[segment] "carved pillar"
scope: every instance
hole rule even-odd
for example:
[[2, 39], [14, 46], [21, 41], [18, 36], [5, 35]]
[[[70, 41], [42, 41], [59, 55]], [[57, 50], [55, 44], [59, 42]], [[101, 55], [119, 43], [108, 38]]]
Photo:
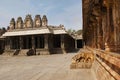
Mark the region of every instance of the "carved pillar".
[[[9, 50], [12, 49], [12, 41], [10, 37], [8, 39], [9, 42], [8, 47]], [[15, 45], [15, 44], [14, 43], [14, 45]]]
[[101, 16], [99, 16], [97, 22], [98, 20], [98, 31], [97, 29], [98, 33], [98, 49], [103, 49], [103, 36], [102, 25], [102, 21]]
[[16, 45], [15, 43], [15, 49], [18, 49], [18, 42], [17, 37], [15, 37], [15, 41]]
[[94, 48], [97, 48], [97, 28], [96, 23], [93, 24], [94, 28]]
[[5, 41], [5, 50], [7, 50], [8, 42], [8, 38], [6, 38]]
[[77, 49], [77, 40], [75, 38], [75, 49]]
[[45, 44], [45, 49], [48, 49], [48, 35], [46, 35], [48, 34], [44, 35], [44, 39], [45, 41], [43, 42], [45, 42], [44, 46]]
[[64, 39], [64, 34], [62, 34], [61, 37], [61, 48], [64, 54], [66, 53], [65, 50]]
[[120, 10], [120, 4], [119, 6], [120, 2], [120, 1], [118, 1], [117, 6], [117, 11], [116, 9], [117, 13], [117, 47], [119, 52], [120, 50], [120, 33], [119, 35], [120, 29], [120, 14], [119, 16]]
[[20, 51], [23, 47], [23, 40], [21, 36], [19, 38], [20, 43], [19, 41], [20, 45]]
[[29, 49], [29, 39], [28, 38], [30, 37], [25, 37], [26, 39], [26, 49]]
[[109, 7], [107, 7], [107, 21], [106, 34], [105, 47], [106, 52], [107, 51], [110, 51], [109, 44], [109, 40], [110, 28], [109, 30], [110, 24], [110, 14]]
[[36, 47], [40, 48], [40, 37], [38, 35], [37, 40], [37, 44], [38, 46]]
[[[103, 16], [102, 14], [102, 23], [103, 35], [103, 47], [105, 50], [105, 45], [104, 45], [106, 41], [106, 33], [107, 21], [107, 16], [105, 11]], [[105, 8], [104, 8], [105, 10], [107, 9]]]
[[33, 35], [32, 37], [32, 41], [31, 39], [32, 43], [32, 49], [35, 49], [35, 40]]
[[118, 29], [119, 31], [118, 26], [119, 28], [117, 21], [118, 16], [117, 11], [118, 13], [117, 7], [114, 3], [113, 8], [113, 17], [114, 15], [113, 19], [114, 31], [114, 51], [117, 51], [118, 49], [117, 45], [118, 47], [118, 39], [117, 35], [119, 34]]

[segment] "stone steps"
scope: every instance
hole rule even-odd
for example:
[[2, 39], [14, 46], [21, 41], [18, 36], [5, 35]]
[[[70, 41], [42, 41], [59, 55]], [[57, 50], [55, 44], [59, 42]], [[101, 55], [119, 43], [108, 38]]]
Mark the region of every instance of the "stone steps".
[[26, 50], [20, 50], [19, 54], [17, 55], [22, 56], [27, 56], [27, 51], [28, 53], [29, 49], [24, 49]]
[[8, 56], [13, 56], [15, 51], [16, 50], [5, 50], [3, 54], [1, 55]]

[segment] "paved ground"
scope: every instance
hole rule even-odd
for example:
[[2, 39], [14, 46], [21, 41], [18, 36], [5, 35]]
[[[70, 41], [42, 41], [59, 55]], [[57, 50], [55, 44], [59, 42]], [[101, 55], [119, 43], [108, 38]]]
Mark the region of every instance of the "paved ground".
[[93, 77], [93, 75], [91, 71], [92, 70], [86, 69], [87, 70], [83, 69], [79, 69], [75, 70], [74, 69], [70, 69], [70, 65], [72, 56], [76, 55], [74, 54], [57, 54], [55, 55], [48, 55], [38, 56], [34, 56], [28, 57], [24, 56], [10, 57], [0, 56], [0, 80], [96, 80]]

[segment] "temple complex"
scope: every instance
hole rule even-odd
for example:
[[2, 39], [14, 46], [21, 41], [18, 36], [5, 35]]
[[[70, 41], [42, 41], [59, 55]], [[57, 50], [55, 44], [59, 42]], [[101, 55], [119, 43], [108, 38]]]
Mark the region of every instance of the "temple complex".
[[13, 17], [10, 22], [10, 27], [7, 32], [2, 35], [2, 37], [5, 37], [5, 50], [4, 54], [8, 54], [6, 53], [11, 52], [10, 54], [25, 54], [31, 50], [36, 54], [48, 54], [61, 53], [65, 53], [76, 50], [75, 49], [75, 46], [77, 46], [76, 39], [70, 35], [68, 34], [63, 25], [55, 26], [48, 25], [48, 20], [46, 16], [47, 15], [43, 15], [42, 19], [40, 15], [36, 15], [33, 21], [31, 15], [27, 14], [23, 22], [22, 17], [18, 17], [16, 21], [15, 20]]
[[[29, 60], [34, 63], [37, 62], [34, 67], [39, 69], [37, 69], [31, 68], [30, 64], [27, 64], [27, 68], [26, 69], [30, 68], [32, 70], [37, 70], [35, 71], [30, 71], [35, 72], [40, 70], [40, 72], [36, 73], [35, 77], [31, 79], [31, 75], [29, 79], [37, 80], [39, 79], [43, 80], [43, 78], [49, 80], [49, 77], [51, 80], [55, 79], [60, 80], [58, 79], [67, 80], [71, 79], [76, 80], [120, 80], [120, 27], [120, 0], [82, 0], [83, 16], [83, 31], [82, 35], [70, 34], [66, 31], [63, 25], [55, 26], [48, 25], [48, 20], [46, 16], [44, 15], [41, 19], [41, 15], [36, 15], [34, 19], [35, 20], [33, 20], [31, 15], [27, 14], [23, 22], [22, 17], [18, 17], [16, 21], [13, 17], [10, 22], [10, 26], [7, 31], [8, 32], [5, 31], [1, 34], [0, 39], [0, 51], [4, 50], [3, 51], [2, 54], [5, 55], [35, 55], [52, 54], [63, 53], [63, 54], [74, 51], [80, 48], [81, 48], [77, 53], [78, 54], [69, 54], [63, 55], [59, 57], [61, 55], [54, 55], [58, 57], [57, 58], [52, 55], [49, 56], [50, 59], [48, 59], [48, 55], [47, 57], [43, 57], [43, 56], [39, 58], [41, 62], [39, 63], [38, 59], [35, 61], [29, 59], [28, 61], [24, 62], [24, 56], [23, 58], [23, 62], [22, 60], [17, 61], [13, 61], [13, 59], [13, 57], [9, 64], [10, 64], [12, 60], [12, 64], [16, 63], [17, 65], [21, 61], [22, 61], [21, 64], [28, 62]], [[14, 68], [15, 67], [11, 66], [10, 70], [14, 73]], [[70, 69], [68, 69], [69, 64], [69, 60], [67, 59], [71, 59]], [[1, 72], [5, 70], [6, 73], [11, 71], [4, 69]], [[80, 69], [78, 70], [69, 70], [71, 69]], [[23, 68], [23, 72], [25, 72], [25, 69], [26, 68]], [[43, 70], [43, 75], [42, 72], [42, 68], [44, 71], [45, 68], [45, 73]], [[76, 75], [73, 73], [77, 71]], [[51, 60], [52, 61], [50, 64], [49, 60]], [[4, 66], [5, 65], [7, 64], [3, 62]], [[22, 69], [22, 68], [18, 68], [18, 70]], [[2, 78], [5, 78], [4, 74]], [[29, 70], [26, 70], [26, 71], [30, 72]], [[14, 77], [16, 75], [13, 75], [13, 79]], [[91, 74], [92, 76], [94, 78], [91, 78]], [[56, 72], [51, 72], [51, 71], [55, 71]], [[20, 72], [22, 75], [24, 74]], [[58, 75], [57, 77], [54, 75]], [[82, 47], [84, 44], [83, 49]], [[10, 60], [9, 58], [8, 61]], [[55, 69], [58, 68], [57, 70]], [[77, 76], [72, 76], [75, 75]], [[53, 79], [50, 78], [52, 77]], [[73, 77], [75, 78], [70, 78]]]

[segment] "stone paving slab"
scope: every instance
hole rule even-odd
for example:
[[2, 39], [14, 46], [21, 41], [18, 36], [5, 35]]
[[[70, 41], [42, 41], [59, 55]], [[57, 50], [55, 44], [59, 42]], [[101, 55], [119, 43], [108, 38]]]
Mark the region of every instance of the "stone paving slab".
[[34, 56], [28, 56], [30, 57], [24, 56], [18, 56], [12, 57], [4, 56], [0, 56], [0, 80], [95, 80], [93, 75], [91, 69], [70, 69], [71, 58], [76, 54], [56, 54], [54, 55], [50, 55]]

